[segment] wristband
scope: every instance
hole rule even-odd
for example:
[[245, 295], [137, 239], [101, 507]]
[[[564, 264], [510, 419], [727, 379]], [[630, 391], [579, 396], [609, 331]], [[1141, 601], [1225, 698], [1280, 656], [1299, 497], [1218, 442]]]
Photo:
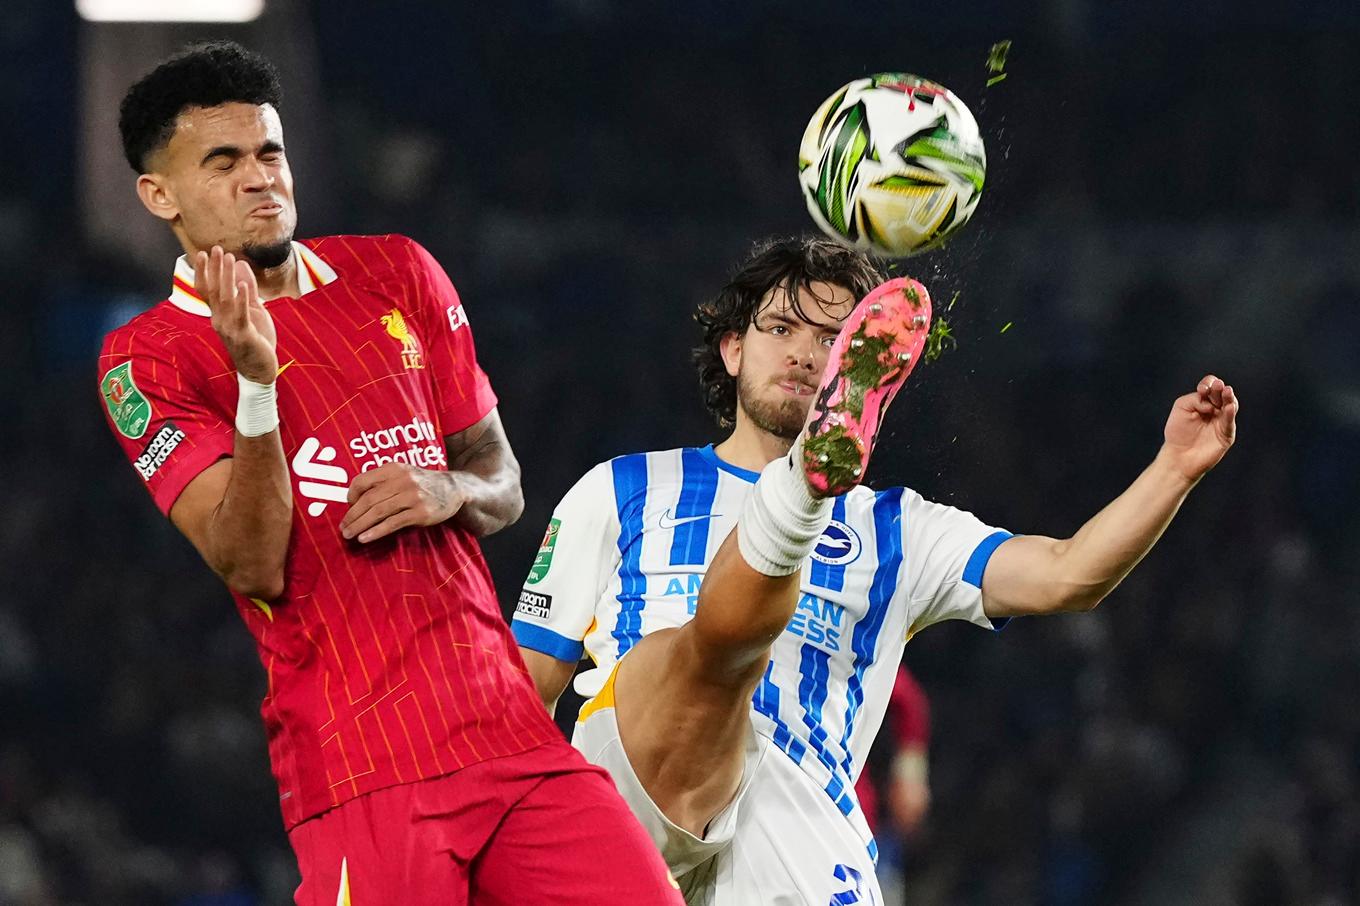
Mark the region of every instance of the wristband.
[[277, 429], [279, 422], [277, 403], [276, 383], [258, 384], [238, 373], [238, 404], [235, 422], [237, 432], [246, 437], [258, 437]]
[[924, 750], [910, 749], [896, 753], [892, 763], [892, 775], [894, 780], [918, 783], [928, 783], [928, 759]]

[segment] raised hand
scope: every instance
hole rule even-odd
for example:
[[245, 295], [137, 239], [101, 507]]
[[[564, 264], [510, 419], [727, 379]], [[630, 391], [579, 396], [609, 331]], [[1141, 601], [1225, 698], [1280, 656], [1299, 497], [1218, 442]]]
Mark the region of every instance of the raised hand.
[[276, 379], [278, 368], [276, 349], [277, 335], [272, 319], [259, 298], [255, 275], [247, 262], [227, 253], [219, 246], [214, 246], [210, 253], [199, 251], [194, 257], [195, 290], [210, 308], [212, 326], [223, 342], [238, 372], [246, 378], [258, 384], [271, 384]]
[[1232, 387], [1210, 373], [1200, 381], [1195, 392], [1179, 397], [1175, 402], [1165, 427], [1163, 453], [1189, 481], [1196, 481], [1217, 464], [1235, 440], [1235, 420], [1239, 405]]

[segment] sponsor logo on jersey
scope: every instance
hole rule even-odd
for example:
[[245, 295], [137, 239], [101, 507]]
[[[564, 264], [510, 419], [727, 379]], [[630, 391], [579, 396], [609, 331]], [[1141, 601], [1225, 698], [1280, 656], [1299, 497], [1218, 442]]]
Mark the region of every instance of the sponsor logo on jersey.
[[151, 439], [140, 454], [134, 461], [134, 466], [145, 481], [149, 481], [159, 468], [187, 436], [174, 422], [166, 422]]
[[432, 422], [416, 417], [409, 422], [370, 432], [363, 432], [348, 441], [351, 452], [360, 463], [361, 473], [391, 462], [399, 462], [424, 468], [446, 467], [447, 463], [446, 452]]
[[844, 606], [809, 593], [802, 593], [794, 613], [786, 627], [786, 631], [830, 652], [841, 651], [841, 633], [844, 620]]
[[696, 614], [699, 591], [702, 582], [703, 576], [699, 574], [692, 574], [686, 577], [686, 581], [682, 583], [681, 577], [671, 577], [662, 595], [669, 597], [684, 597], [686, 601], [687, 612], [691, 615]]
[[540, 619], [548, 619], [551, 606], [552, 596], [523, 589], [520, 594], [516, 608], [516, 612]]
[[139, 439], [145, 434], [152, 414], [151, 404], [135, 385], [132, 374], [132, 362], [128, 361], [112, 368], [101, 378], [101, 391], [112, 420], [117, 430], [129, 439]]
[[841, 566], [854, 562], [862, 551], [862, 543], [857, 533], [845, 523], [837, 520], [832, 520], [819, 538], [810, 556], [815, 560], [828, 565]]
[[554, 518], [550, 521], [528, 576], [526, 584], [536, 584], [546, 577], [551, 567], [555, 546], [561, 523], [559, 519]]
[[343, 467], [328, 464], [336, 458], [336, 450], [330, 446], [323, 447], [316, 437], [308, 437], [300, 446], [291, 463], [293, 471], [299, 478], [298, 492], [303, 496], [312, 500], [307, 509], [308, 516], [317, 517], [324, 511], [329, 503], [347, 503], [349, 476]]
[[419, 369], [424, 367], [421, 349], [417, 340], [410, 332], [403, 316], [399, 309], [394, 308], [387, 314], [381, 315], [381, 322], [389, 335], [402, 344], [402, 361], [407, 369]]
[[673, 509], [666, 509], [658, 519], [658, 525], [663, 530], [670, 530], [689, 523], [716, 518], [721, 518], [719, 514], [703, 514], [678, 518], [674, 516]]
[[[409, 422], [371, 431], [363, 431], [348, 440], [347, 445], [358, 464], [358, 472], [365, 472], [391, 462], [399, 462], [426, 469], [439, 469], [447, 466], [447, 455], [432, 422], [417, 416]], [[350, 477], [345, 468], [333, 464], [338, 453], [334, 447], [324, 444], [316, 437], [309, 437], [303, 441], [291, 462], [293, 471], [299, 478], [298, 493], [313, 501], [307, 508], [308, 516], [319, 516], [330, 503], [346, 503]]]
[[468, 323], [462, 303], [449, 306], [446, 310], [451, 332], [455, 332]]

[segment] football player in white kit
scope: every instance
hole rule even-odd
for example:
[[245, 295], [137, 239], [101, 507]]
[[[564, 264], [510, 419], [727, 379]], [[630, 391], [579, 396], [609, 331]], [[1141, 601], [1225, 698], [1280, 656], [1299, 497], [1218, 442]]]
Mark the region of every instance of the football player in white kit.
[[585, 698], [572, 741], [592, 760], [606, 768], [661, 850], [691, 904], [821, 906], [882, 903], [873, 868], [877, 850], [853, 794], [854, 783], [884, 714], [905, 643], [916, 631], [945, 619], [962, 619], [992, 629], [1011, 616], [1089, 610], [1111, 591], [1154, 544], [1189, 491], [1233, 443], [1237, 402], [1231, 387], [1212, 375], [1174, 403], [1158, 455], [1130, 487], [1068, 539], [1011, 535], [959, 510], [927, 501], [906, 487], [874, 491], [859, 485], [885, 407], [919, 358], [929, 325], [929, 299], [921, 285], [901, 278], [870, 291], [883, 278], [866, 257], [824, 239], [769, 242], [755, 252], [720, 295], [697, 312], [706, 344], [696, 352], [708, 406], [733, 432], [717, 446], [626, 455], [591, 468], [557, 506], [518, 603], [512, 626], [540, 693], [552, 709], [584, 653], [595, 663], [575, 683]]

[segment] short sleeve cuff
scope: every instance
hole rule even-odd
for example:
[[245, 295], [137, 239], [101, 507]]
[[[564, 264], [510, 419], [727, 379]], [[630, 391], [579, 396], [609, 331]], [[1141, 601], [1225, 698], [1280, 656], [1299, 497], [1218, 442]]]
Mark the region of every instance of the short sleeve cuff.
[[223, 439], [214, 441], [200, 442], [182, 461], [175, 463], [174, 469], [160, 477], [153, 492], [153, 499], [159, 509], [167, 516], [177, 499], [190, 482], [210, 466], [222, 459], [232, 456], [232, 440]]
[[969, 557], [962, 574], [962, 581], [972, 585], [980, 590], [982, 586], [984, 573], [991, 556], [1002, 543], [1012, 537], [1012, 533], [999, 530], [984, 538], [977, 546]]
[[[986, 567], [992, 555], [1001, 544], [1013, 536], [1010, 532], [998, 530], [982, 540], [974, 550], [967, 561], [962, 577], [963, 581], [981, 590]], [[993, 631], [1000, 632], [1009, 624], [1010, 618], [987, 619]]]
[[477, 385], [470, 394], [458, 403], [443, 410], [440, 420], [440, 425], [444, 436], [456, 434], [474, 425], [492, 411], [497, 405], [498, 399], [485, 375], [479, 372], [477, 378]]
[[573, 640], [543, 627], [516, 619], [511, 622], [512, 633], [520, 646], [551, 656], [562, 661], [574, 663], [580, 660], [585, 649], [582, 640]]

